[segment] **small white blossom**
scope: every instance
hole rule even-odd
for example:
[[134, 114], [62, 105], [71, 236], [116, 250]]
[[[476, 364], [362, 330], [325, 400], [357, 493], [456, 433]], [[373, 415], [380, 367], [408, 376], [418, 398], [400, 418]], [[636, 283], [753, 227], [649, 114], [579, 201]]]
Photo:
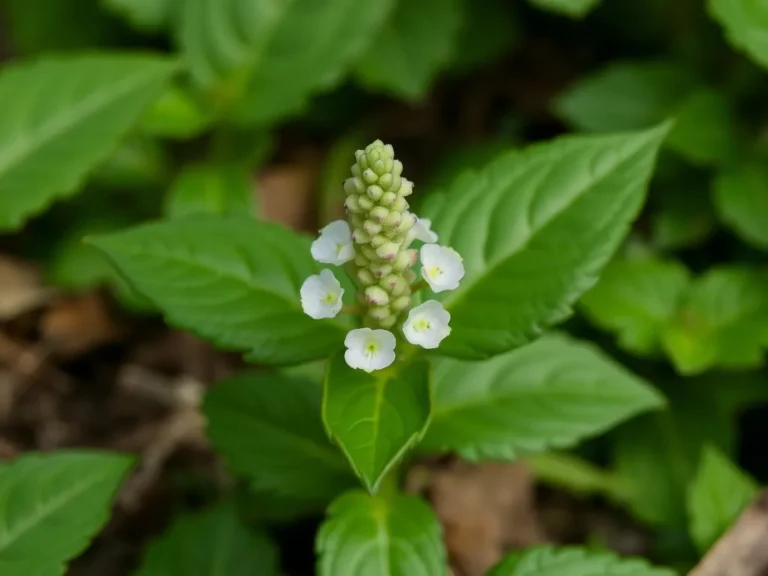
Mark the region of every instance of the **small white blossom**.
[[387, 330], [379, 329], [362, 328], [351, 330], [347, 335], [344, 342], [347, 349], [344, 356], [345, 360], [350, 367], [368, 372], [385, 368], [392, 364], [395, 358], [395, 349], [396, 341], [394, 335]]
[[431, 220], [426, 218], [420, 218], [416, 217], [416, 221], [412, 228], [408, 231], [407, 238], [408, 242], [415, 240], [419, 240], [427, 244], [432, 244], [438, 242], [438, 236], [435, 232], [431, 230]]
[[312, 257], [318, 262], [335, 265], [341, 265], [355, 258], [354, 248], [352, 241], [352, 235], [349, 224], [345, 221], [341, 220], [337, 220], [324, 227], [320, 232], [320, 237], [313, 242], [311, 248]]
[[304, 312], [314, 319], [333, 318], [338, 314], [342, 307], [342, 298], [344, 291], [338, 281], [330, 270], [324, 269], [317, 275], [311, 276], [305, 280], [300, 289], [301, 301]]
[[435, 300], [429, 300], [411, 310], [403, 326], [403, 331], [406, 338], [410, 343], [428, 349], [433, 349], [438, 347], [442, 340], [450, 334], [451, 330], [449, 326], [450, 313], [446, 311], [441, 303]]
[[424, 279], [435, 293], [456, 289], [465, 272], [461, 256], [452, 248], [431, 244], [426, 244], [421, 247], [420, 253], [422, 266], [421, 272]]

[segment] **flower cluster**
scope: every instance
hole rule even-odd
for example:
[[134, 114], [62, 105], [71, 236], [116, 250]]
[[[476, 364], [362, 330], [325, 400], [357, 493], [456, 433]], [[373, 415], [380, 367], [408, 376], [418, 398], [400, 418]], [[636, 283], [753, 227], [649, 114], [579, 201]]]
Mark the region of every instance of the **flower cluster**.
[[[356, 153], [356, 163], [351, 167], [352, 177], [345, 181], [347, 221], [335, 221], [323, 228], [311, 248], [312, 258], [321, 263], [346, 267], [358, 287], [357, 304], [351, 311], [361, 313], [365, 327], [351, 330], [345, 340], [345, 360], [351, 367], [369, 372], [388, 367], [394, 360], [397, 340], [391, 330], [398, 328], [409, 343], [429, 349], [437, 348], [442, 340], [450, 334], [450, 315], [438, 300], [429, 300], [412, 309], [413, 293], [428, 286], [435, 293], [456, 289], [464, 274], [463, 260], [453, 248], [437, 245], [438, 237], [431, 229], [431, 222], [410, 212], [407, 197], [412, 194], [413, 184], [402, 176], [403, 164], [394, 158], [394, 149], [378, 140]], [[301, 301], [305, 313], [315, 319], [330, 318], [343, 311], [342, 298], [344, 291], [331, 270], [323, 269], [320, 274], [309, 277], [301, 287]], [[419, 259], [421, 263], [421, 281], [414, 269]], [[416, 241], [422, 244], [420, 250], [413, 247]]]

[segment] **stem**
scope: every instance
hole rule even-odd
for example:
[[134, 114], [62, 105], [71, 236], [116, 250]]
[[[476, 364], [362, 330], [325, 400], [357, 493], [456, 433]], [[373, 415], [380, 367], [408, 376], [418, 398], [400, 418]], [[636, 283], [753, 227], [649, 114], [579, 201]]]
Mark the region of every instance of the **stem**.
[[428, 287], [428, 283], [423, 279], [421, 279], [411, 286], [412, 293], [416, 293], [420, 290]]

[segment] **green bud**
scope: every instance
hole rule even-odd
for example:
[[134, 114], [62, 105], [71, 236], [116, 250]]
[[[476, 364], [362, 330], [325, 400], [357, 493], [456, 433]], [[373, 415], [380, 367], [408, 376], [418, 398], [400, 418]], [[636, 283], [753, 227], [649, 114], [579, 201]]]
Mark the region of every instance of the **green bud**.
[[349, 213], [355, 214], [364, 212], [358, 201], [358, 196], [353, 193], [348, 196], [345, 201], [345, 205]]
[[393, 177], [389, 172], [380, 176], [379, 180], [379, 184], [383, 189], [388, 190], [390, 189], [393, 182]]
[[363, 224], [363, 228], [369, 235], [374, 236], [380, 233], [382, 229], [382, 225], [377, 223], [370, 220], [366, 220]]
[[396, 193], [389, 191], [391, 192], [385, 192], [382, 197], [379, 203], [383, 206], [393, 206], [396, 201], [398, 197]]
[[368, 315], [372, 318], [379, 321], [383, 320], [387, 318], [391, 315], [391, 309], [387, 305], [383, 306], [373, 306], [369, 308]]
[[374, 171], [378, 176], [383, 175], [386, 171], [386, 163], [382, 160], [378, 159], [372, 166]]
[[383, 278], [379, 280], [378, 285], [390, 293], [397, 288], [402, 280], [403, 279], [395, 274], [388, 274]]
[[371, 264], [369, 260], [364, 256], [358, 252], [358, 253], [355, 254], [355, 265], [361, 268], [366, 268], [370, 266]]
[[392, 309], [399, 312], [404, 310], [408, 308], [411, 304], [412, 299], [410, 295], [404, 295], [406, 296], [401, 296], [395, 299], [391, 304]]
[[363, 195], [358, 195], [357, 199], [359, 206], [365, 211], [370, 211], [374, 206], [374, 202], [367, 197]]
[[363, 230], [359, 229], [355, 229], [352, 233], [352, 238], [355, 243], [360, 244], [367, 244], [371, 241], [371, 237]]
[[374, 262], [370, 264], [369, 268], [373, 274], [377, 278], [381, 278], [389, 274], [392, 270], [392, 265], [390, 264], [378, 262]]
[[376, 183], [378, 179], [378, 176], [372, 169], [368, 168], [363, 171], [362, 176], [363, 179], [368, 185]]
[[376, 249], [377, 255], [382, 259], [386, 261], [390, 261], [395, 260], [398, 254], [399, 250], [399, 245], [393, 242], [387, 241]]
[[361, 285], [365, 286], [369, 286], [375, 284], [375, 280], [372, 274], [366, 269], [362, 268], [357, 271], [357, 278]]
[[402, 220], [402, 213], [394, 210], [392, 210], [388, 215], [384, 221], [383, 224], [389, 228], [397, 229], [400, 225]]
[[372, 262], [378, 261], [380, 259], [377, 255], [375, 250], [370, 248], [367, 246], [363, 246], [359, 249], [365, 257], [367, 259]]
[[359, 150], [355, 152], [356, 162], [363, 168], [361, 169], [365, 169], [369, 167], [367, 159], [365, 154], [363, 150]]
[[358, 193], [355, 184], [355, 178], [349, 178], [344, 181], [343, 186], [344, 191], [348, 195], [354, 195]]
[[372, 185], [367, 188], [367, 194], [370, 199], [374, 201], [378, 201], [383, 196], [384, 192], [380, 186], [376, 185]]
[[352, 229], [358, 229], [362, 227], [364, 223], [365, 219], [362, 215], [358, 214], [353, 214], [349, 216], [350, 225]]
[[382, 206], [377, 206], [369, 212], [369, 216], [374, 220], [381, 223], [386, 219], [389, 214], [389, 210]]
[[371, 304], [379, 306], [385, 305], [389, 303], [389, 296], [386, 291], [379, 286], [375, 285], [372, 285], [366, 288], [365, 293], [366, 301]]
[[413, 284], [418, 278], [418, 275], [416, 271], [412, 269], [406, 269], [404, 272], [404, 276], [406, 280], [409, 284]]
[[394, 160], [393, 167], [391, 172], [394, 176], [398, 176], [398, 177], [402, 174], [403, 168], [403, 167], [402, 163], [398, 160]]
[[401, 185], [399, 191], [402, 196], [406, 197], [411, 195], [413, 191], [413, 183], [403, 177], [401, 180]]
[[418, 218], [413, 214], [408, 212], [404, 214], [401, 222], [397, 229], [398, 233], [406, 234], [415, 224]]
[[358, 164], [354, 164], [351, 168], [352, 175], [356, 178], [361, 178], [362, 176], [362, 170], [365, 168], [361, 169], [361, 168]]
[[408, 202], [402, 196], [398, 196], [392, 206], [392, 210], [399, 212], [404, 212], [408, 210], [409, 206]]
[[378, 320], [380, 326], [385, 329], [389, 329], [393, 327], [397, 321], [397, 316], [393, 315], [386, 318]]
[[393, 263], [393, 268], [395, 272], [402, 272], [415, 264], [418, 254], [415, 250], [405, 250], [398, 253], [398, 254]]
[[388, 239], [384, 236], [380, 234], [371, 238], [370, 244], [375, 248], [377, 249], [382, 246], [388, 242]]

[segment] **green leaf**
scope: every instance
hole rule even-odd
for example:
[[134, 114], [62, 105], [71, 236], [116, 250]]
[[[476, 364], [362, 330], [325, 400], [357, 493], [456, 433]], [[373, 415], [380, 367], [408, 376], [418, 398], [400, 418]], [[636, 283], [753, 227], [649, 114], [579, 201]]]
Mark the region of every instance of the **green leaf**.
[[307, 277], [318, 271], [310, 255], [310, 241], [276, 224], [259, 222], [247, 217], [200, 216], [144, 225], [119, 233], [90, 239], [92, 243], [108, 255], [113, 264], [137, 290], [164, 312], [170, 323], [192, 331], [226, 349], [249, 351], [250, 359], [269, 364], [290, 364], [325, 357], [341, 347], [348, 326], [339, 319], [320, 321], [309, 318], [302, 311], [299, 294], [300, 286]]
[[446, 554], [443, 546], [440, 523], [431, 509], [426, 503], [413, 496], [394, 494], [388, 498], [381, 496], [370, 496], [362, 492], [355, 491], [343, 495], [330, 506], [327, 519], [321, 526], [317, 536], [318, 566], [318, 576], [438, 576], [446, 573]]
[[743, 472], [718, 450], [711, 446], [705, 446], [698, 470], [687, 492], [687, 502], [691, 536], [703, 555], [710, 547], [732, 524], [757, 495], [758, 487], [754, 480]]
[[457, 40], [461, 21], [460, 0], [420, 0], [416, 2], [405, 0], [398, 0], [394, 14], [369, 46], [368, 52], [356, 65], [356, 75], [365, 86], [390, 92], [401, 97], [414, 100], [424, 97], [436, 76], [451, 57]]
[[198, 214], [209, 214], [254, 216], [255, 182], [247, 166], [202, 164], [200, 165], [188, 165], [179, 175], [167, 193], [165, 213], [171, 218], [178, 218]]
[[[153, 201], [156, 195], [155, 191], [166, 185], [167, 160], [164, 148], [158, 140], [142, 135], [135, 135], [122, 140], [109, 158], [98, 166], [89, 176], [89, 185], [94, 188], [105, 188], [113, 190], [126, 190], [134, 194], [134, 198], [139, 197], [135, 190], [151, 190]], [[121, 212], [118, 208], [111, 212]]]
[[683, 300], [677, 316], [666, 328], [662, 338], [663, 345], [679, 372], [688, 375], [702, 372], [715, 366], [743, 369], [763, 365], [763, 349], [768, 346], [768, 274], [748, 268], [730, 267], [712, 269], [695, 281]]
[[141, 128], [145, 133], [164, 138], [179, 139], [189, 139], [199, 135], [209, 126], [212, 120], [211, 114], [196, 99], [185, 87], [172, 85], [147, 109], [141, 121]]
[[451, 314], [452, 334], [440, 345], [442, 354], [471, 359], [485, 358], [521, 346], [547, 327], [568, 317], [576, 300], [595, 283], [601, 270], [621, 242], [642, 205], [658, 148], [668, 129], [668, 124], [652, 130], [624, 135], [567, 137], [502, 155], [479, 172], [466, 174], [457, 180], [445, 199], [428, 212], [442, 243], [452, 247], [463, 256], [466, 273], [458, 290], [438, 295]]
[[659, 123], [671, 115], [674, 111], [695, 88], [695, 82], [691, 76], [674, 64], [663, 62], [624, 62], [612, 64], [590, 75], [585, 76], [558, 97], [555, 103], [555, 111], [563, 120], [582, 131], [603, 132], [644, 129]]
[[132, 459], [120, 455], [94, 452], [62, 450], [53, 454], [28, 454], [0, 468], [0, 572], [5, 576], [55, 576], [64, 574], [66, 562], [81, 553], [109, 517], [111, 501], [121, 481], [132, 463]]
[[328, 433], [346, 455], [353, 469], [370, 492], [376, 492], [383, 477], [398, 460], [420, 440], [428, 423], [431, 405], [429, 365], [425, 363], [417, 363], [406, 366], [399, 374], [391, 370], [370, 374], [349, 368], [341, 354], [331, 359], [325, 382], [322, 410], [323, 420]]
[[681, 530], [687, 530], [685, 499], [686, 490], [695, 475], [699, 454], [707, 442], [729, 453], [734, 443], [734, 429], [731, 411], [720, 399], [719, 389], [725, 384], [721, 379], [711, 382], [703, 382], [692, 379], [680, 379], [669, 383], [665, 390], [669, 403], [668, 409], [639, 417], [621, 426], [614, 437], [615, 469], [621, 484], [626, 487], [627, 501], [635, 515], [645, 523]]
[[739, 49], [745, 52], [755, 61], [764, 67], [768, 67], [768, 6], [760, 0], [709, 0], [708, 4], [710, 15], [723, 26], [728, 41]]
[[466, 459], [477, 460], [485, 458], [511, 460], [526, 452], [542, 451], [548, 448], [570, 446], [584, 438], [598, 434], [639, 413], [662, 406], [664, 401], [655, 390], [592, 347], [561, 336], [552, 335], [544, 337], [520, 349], [481, 363], [445, 359], [438, 362], [435, 369], [436, 391], [431, 425], [420, 447], [429, 450], [456, 450]]
[[32, 62], [7, 66], [0, 74], [0, 98], [5, 104], [3, 120], [0, 124], [0, 229], [13, 229], [57, 198], [74, 192], [90, 170], [106, 159], [143, 110], [160, 92], [176, 67], [161, 57], [115, 54], [108, 55], [69, 57], [50, 57]]
[[517, 552], [513, 552], [487, 574], [490, 576], [549, 576], [619, 576], [675, 576], [675, 572], [669, 569], [652, 567], [644, 559], [622, 558], [612, 553], [575, 548], [555, 548], [551, 546], [540, 546]]
[[714, 182], [714, 203], [720, 219], [724, 222], [746, 241], [760, 248], [768, 249], [768, 191], [768, 168], [762, 158], [747, 161], [725, 169], [718, 174]]
[[383, 23], [392, 6], [392, 0], [327, 0], [320, 2], [313, 0], [260, 0], [243, 4], [240, 0], [188, 0], [185, 4], [181, 37], [181, 47], [196, 82], [209, 93], [220, 111], [240, 123], [262, 125], [273, 123], [300, 110], [312, 94], [332, 87], [356, 58], [360, 56]]
[[615, 260], [606, 267], [597, 285], [582, 298], [581, 303], [586, 316], [598, 327], [616, 333], [621, 346], [631, 352], [642, 355], [653, 355], [661, 350], [661, 338], [666, 324], [675, 316], [682, 298], [690, 282], [688, 271], [681, 263], [650, 259]]
[[504, 0], [464, 0], [461, 7], [464, 16], [450, 68], [464, 70], [480, 66], [496, 60], [512, 49], [518, 41], [521, 34], [519, 22], [513, 4]]
[[140, 31], [155, 32], [164, 29], [169, 23], [177, 4], [182, 0], [100, 0], [104, 7], [124, 18]]
[[354, 485], [355, 480], [342, 456], [329, 442], [320, 417], [321, 407], [321, 387], [310, 379], [276, 374], [244, 374], [226, 380], [210, 390], [205, 399], [204, 412], [208, 421], [208, 435], [219, 453], [223, 454], [233, 469], [249, 479], [253, 489], [325, 504], [345, 489]]
[[149, 545], [136, 576], [279, 576], [277, 547], [265, 536], [259, 533], [250, 532], [238, 517], [237, 511], [231, 501], [225, 501], [210, 509], [178, 519], [160, 539]]

